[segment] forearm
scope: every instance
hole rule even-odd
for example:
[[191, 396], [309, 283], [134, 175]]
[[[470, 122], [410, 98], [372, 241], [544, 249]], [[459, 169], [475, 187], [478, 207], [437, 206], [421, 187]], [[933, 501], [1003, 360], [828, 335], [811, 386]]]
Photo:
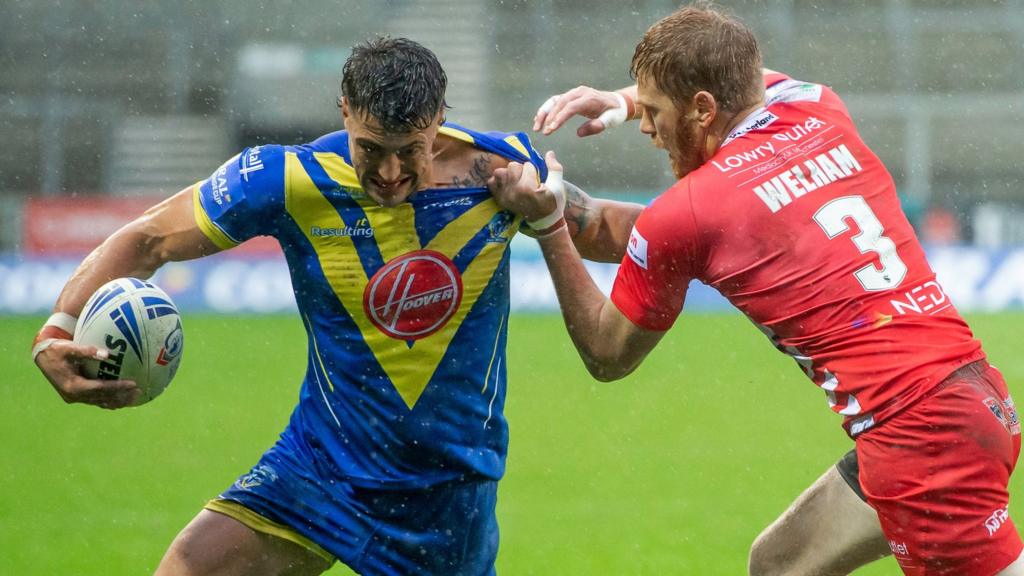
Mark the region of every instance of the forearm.
[[604, 307], [612, 305], [597, 286], [584, 265], [565, 227], [538, 240], [551, 275], [567, 329], [572, 340], [588, 370], [596, 379], [604, 381], [613, 380], [631, 372], [635, 365], [624, 371], [619, 369], [614, 335], [609, 334], [602, 320]]
[[64, 312], [77, 317], [93, 292], [101, 285], [115, 278], [126, 277], [149, 278], [162, 262], [151, 253], [151, 239], [129, 225], [114, 234], [98, 247], [81, 263], [63, 289], [54, 307], [54, 312]]
[[639, 204], [592, 198], [581, 189], [573, 184], [565, 182], [567, 199], [564, 215], [577, 250], [582, 257], [590, 261], [618, 263], [623, 258], [630, 233], [634, 223], [644, 207]]

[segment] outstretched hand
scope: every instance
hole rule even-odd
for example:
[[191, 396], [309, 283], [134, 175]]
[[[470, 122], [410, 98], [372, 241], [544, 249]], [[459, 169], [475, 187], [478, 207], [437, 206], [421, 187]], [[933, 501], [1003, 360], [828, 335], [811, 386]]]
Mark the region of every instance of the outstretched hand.
[[545, 135], [549, 135], [558, 129], [574, 116], [579, 115], [589, 119], [578, 127], [577, 136], [584, 137], [600, 133], [613, 125], [626, 120], [626, 109], [619, 110], [623, 105], [623, 100], [613, 92], [601, 91], [585, 86], [579, 86], [562, 94], [550, 97], [538, 110], [534, 118], [533, 131], [540, 131]]
[[529, 163], [510, 162], [507, 167], [495, 169], [487, 184], [495, 199], [500, 206], [524, 217], [527, 223], [543, 220], [564, 206], [564, 187], [561, 183], [562, 166], [558, 161], [553, 151], [548, 151], [545, 157], [548, 170], [548, 181], [553, 182], [557, 178], [558, 184], [549, 187], [548, 183], [540, 183], [536, 168]]
[[102, 380], [86, 378], [82, 372], [82, 365], [89, 360], [106, 360], [109, 356], [109, 351], [90, 346], [79, 345], [69, 340], [58, 340], [40, 352], [35, 359], [36, 364], [66, 403], [85, 403], [108, 409], [117, 409], [133, 405], [140, 399], [141, 391], [134, 382], [126, 380]]

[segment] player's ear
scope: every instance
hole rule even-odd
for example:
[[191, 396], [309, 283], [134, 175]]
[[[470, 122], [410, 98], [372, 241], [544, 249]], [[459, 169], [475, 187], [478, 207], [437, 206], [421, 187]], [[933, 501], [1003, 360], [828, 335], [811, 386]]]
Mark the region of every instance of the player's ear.
[[341, 110], [343, 117], [343, 119], [347, 120], [351, 113], [349, 103], [347, 96], [343, 96], [339, 98], [339, 107]]
[[708, 128], [717, 116], [717, 112], [718, 104], [714, 97], [711, 93], [704, 91], [699, 91], [693, 97], [695, 120], [704, 128]]

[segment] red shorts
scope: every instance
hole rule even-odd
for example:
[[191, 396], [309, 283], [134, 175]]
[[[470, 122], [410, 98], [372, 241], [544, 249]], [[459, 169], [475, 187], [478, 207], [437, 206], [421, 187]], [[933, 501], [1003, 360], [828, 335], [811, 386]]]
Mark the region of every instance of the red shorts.
[[950, 575], [965, 576], [992, 576], [1018, 558], [1024, 546], [1008, 513], [1008, 483], [1020, 449], [1020, 426], [1014, 406], [1000, 372], [983, 360], [962, 367], [916, 403], [879, 426], [858, 436], [856, 441], [860, 470], [860, 482], [869, 504], [877, 511], [884, 533], [904, 573], [916, 576]]

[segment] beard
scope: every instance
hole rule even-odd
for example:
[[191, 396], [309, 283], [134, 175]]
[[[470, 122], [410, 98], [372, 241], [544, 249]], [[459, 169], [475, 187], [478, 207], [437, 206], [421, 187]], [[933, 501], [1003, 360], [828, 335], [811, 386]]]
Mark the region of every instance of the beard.
[[669, 150], [669, 156], [671, 168], [676, 178], [681, 179], [704, 164], [708, 132], [702, 129], [695, 123], [692, 129], [681, 119], [675, 131], [679, 135], [676, 139], [676, 146]]

